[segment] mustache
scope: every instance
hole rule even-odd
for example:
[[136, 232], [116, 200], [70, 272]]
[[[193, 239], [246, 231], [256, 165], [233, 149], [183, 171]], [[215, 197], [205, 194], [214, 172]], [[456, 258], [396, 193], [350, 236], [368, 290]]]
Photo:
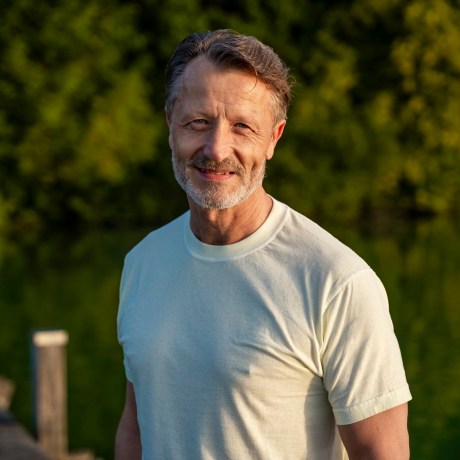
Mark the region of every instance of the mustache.
[[230, 170], [237, 174], [244, 174], [244, 168], [238, 163], [230, 158], [227, 158], [221, 162], [210, 160], [206, 157], [202, 155], [196, 155], [186, 162], [186, 166], [193, 167], [201, 169], [220, 170]]

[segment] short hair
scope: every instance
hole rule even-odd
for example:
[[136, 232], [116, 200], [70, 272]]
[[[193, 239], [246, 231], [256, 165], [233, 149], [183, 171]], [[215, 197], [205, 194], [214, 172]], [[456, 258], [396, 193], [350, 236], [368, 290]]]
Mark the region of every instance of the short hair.
[[171, 113], [180, 88], [180, 80], [186, 66], [195, 58], [203, 55], [220, 70], [243, 70], [251, 72], [267, 86], [272, 94], [274, 102], [274, 115], [277, 120], [286, 119], [289, 105], [291, 101], [291, 82], [288, 68], [272, 48], [264, 44], [254, 37], [241, 34], [229, 29], [222, 29], [201, 33], [194, 33], [185, 38], [178, 46], [171, 56], [166, 69], [166, 103], [165, 107], [167, 114]]

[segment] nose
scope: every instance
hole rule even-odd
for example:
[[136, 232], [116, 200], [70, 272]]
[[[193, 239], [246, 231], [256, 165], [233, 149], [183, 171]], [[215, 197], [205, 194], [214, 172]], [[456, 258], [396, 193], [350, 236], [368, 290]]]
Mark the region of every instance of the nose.
[[230, 130], [226, 128], [225, 124], [220, 123], [216, 123], [208, 133], [208, 135], [204, 149], [204, 153], [206, 157], [210, 160], [217, 162], [221, 162], [226, 158], [232, 153], [232, 136]]

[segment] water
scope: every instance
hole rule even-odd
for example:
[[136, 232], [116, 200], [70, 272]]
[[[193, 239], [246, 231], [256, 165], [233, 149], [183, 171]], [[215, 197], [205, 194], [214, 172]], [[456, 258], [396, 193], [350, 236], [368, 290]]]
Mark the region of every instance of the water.
[[[31, 396], [29, 354], [29, 333], [34, 328], [58, 327], [68, 329], [70, 337], [68, 348], [69, 409], [69, 439], [71, 449], [90, 448], [97, 456], [108, 460], [113, 457], [113, 441], [123, 401], [125, 385], [121, 350], [117, 343], [115, 326], [119, 279], [124, 253], [147, 232], [113, 232], [102, 233], [54, 235], [37, 242], [0, 242], [0, 373], [14, 380], [17, 387], [12, 409], [17, 418], [31, 429]], [[428, 222], [408, 223], [396, 222], [359, 228], [335, 225], [324, 225], [367, 260], [387, 287], [395, 330], [400, 342], [408, 379], [414, 399], [410, 404], [410, 425], [412, 459], [460, 459], [459, 437], [460, 433], [460, 314], [458, 289], [460, 284], [460, 244], [458, 238], [458, 225], [451, 221], [437, 220]]]

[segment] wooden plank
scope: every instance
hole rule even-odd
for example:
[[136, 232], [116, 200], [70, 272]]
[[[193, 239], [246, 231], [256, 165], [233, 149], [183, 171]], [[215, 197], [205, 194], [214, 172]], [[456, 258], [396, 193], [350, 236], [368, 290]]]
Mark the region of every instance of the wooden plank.
[[22, 426], [17, 423], [9, 412], [0, 409], [0, 460], [51, 460], [39, 446], [36, 442], [26, 431]]

